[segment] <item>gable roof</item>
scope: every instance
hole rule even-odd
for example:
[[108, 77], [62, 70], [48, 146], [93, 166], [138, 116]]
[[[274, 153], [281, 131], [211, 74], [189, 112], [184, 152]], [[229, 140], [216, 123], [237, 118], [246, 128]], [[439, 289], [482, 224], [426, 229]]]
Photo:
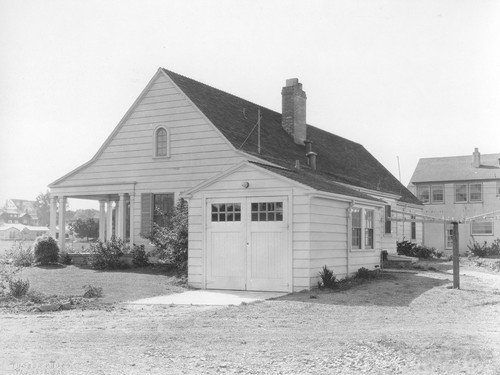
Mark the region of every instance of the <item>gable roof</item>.
[[460, 181], [500, 179], [500, 154], [481, 154], [481, 165], [477, 168], [472, 165], [472, 155], [448, 157], [424, 158], [420, 159], [410, 181], [410, 184], [428, 182]]
[[[296, 144], [281, 126], [281, 114], [215, 88], [165, 69], [164, 73], [170, 77], [175, 83], [232, 144], [236, 148], [261, 159], [281, 166], [291, 171], [297, 159], [302, 163], [306, 165], [305, 146]], [[313, 142], [313, 151], [317, 153], [317, 171], [311, 171], [311, 177], [303, 181], [314, 187], [325, 183], [336, 183], [352, 185], [367, 189], [401, 196], [401, 201], [414, 204], [422, 203], [361, 145], [307, 124], [307, 138]], [[255, 126], [259, 107], [261, 111], [261, 153], [257, 154], [257, 133]], [[311, 185], [312, 176], [317, 176], [315, 183]], [[291, 175], [297, 178], [297, 174]]]

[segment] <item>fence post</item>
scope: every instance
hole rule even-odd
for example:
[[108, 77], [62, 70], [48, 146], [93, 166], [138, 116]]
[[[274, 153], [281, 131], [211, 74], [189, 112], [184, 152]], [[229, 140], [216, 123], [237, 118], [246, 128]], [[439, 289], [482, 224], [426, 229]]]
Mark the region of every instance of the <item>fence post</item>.
[[459, 223], [457, 222], [453, 222], [453, 278], [453, 288], [456, 289], [460, 289], [460, 285], [459, 264]]

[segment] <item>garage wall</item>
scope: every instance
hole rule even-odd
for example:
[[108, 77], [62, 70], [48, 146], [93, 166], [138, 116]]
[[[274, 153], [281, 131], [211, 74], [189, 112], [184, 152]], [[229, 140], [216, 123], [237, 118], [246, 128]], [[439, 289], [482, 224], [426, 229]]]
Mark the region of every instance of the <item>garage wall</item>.
[[[305, 195], [307, 190], [299, 187], [283, 178], [275, 177], [270, 173], [250, 165], [246, 165], [221, 179], [199, 192], [195, 193], [189, 201], [189, 249], [188, 272], [189, 285], [201, 289], [204, 285], [205, 241], [205, 226], [203, 222], [205, 198], [214, 197], [249, 197], [263, 195], [291, 195], [291, 222], [289, 222], [291, 233], [291, 241], [289, 245], [293, 253], [292, 258], [292, 283], [294, 291], [310, 288], [310, 284], [309, 233], [311, 216], [309, 210], [309, 198]], [[249, 187], [246, 189], [242, 187], [242, 182], [249, 182]]]

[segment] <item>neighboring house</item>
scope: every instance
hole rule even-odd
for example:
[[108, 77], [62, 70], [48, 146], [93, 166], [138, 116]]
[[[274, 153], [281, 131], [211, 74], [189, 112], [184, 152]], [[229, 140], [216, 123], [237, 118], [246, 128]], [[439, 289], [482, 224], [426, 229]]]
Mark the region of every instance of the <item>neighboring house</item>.
[[21, 224], [10, 224], [0, 224], [0, 240], [34, 240], [38, 237], [49, 233], [49, 228], [45, 227], [35, 226], [29, 226]]
[[32, 201], [16, 199], [8, 199], [5, 204], [3, 208], [0, 209], [0, 223], [19, 223], [30, 226], [38, 226], [38, 220], [37, 211], [35, 206], [36, 202]]
[[[500, 154], [489, 154], [481, 155], [477, 147], [471, 156], [466, 156], [431, 158], [420, 159], [410, 182], [410, 188], [424, 204], [424, 214], [437, 218], [459, 221], [459, 246], [461, 253], [465, 252], [472, 239], [480, 243], [489, 242], [500, 237]], [[453, 225], [449, 223], [434, 223], [430, 222], [424, 224], [424, 245], [451, 251], [453, 246]]]
[[[409, 217], [422, 212], [422, 206], [415, 196], [394, 177], [361, 145], [306, 124], [306, 95], [297, 79], [288, 80], [282, 90], [283, 115], [186, 77], [160, 68], [103, 145], [90, 161], [51, 184], [51, 229], [54, 234], [57, 203], [63, 208], [67, 197], [100, 200], [100, 239], [115, 235], [137, 244], [148, 242], [140, 235], [151, 231], [152, 223], [161, 219], [155, 214], [157, 209], [168, 212], [181, 196], [189, 201], [189, 241], [188, 282], [193, 287], [253, 290], [296, 291], [317, 286], [318, 273], [325, 264], [338, 276], [353, 273], [361, 267], [373, 269], [379, 265], [381, 249], [395, 252], [397, 239], [413, 234], [417, 241], [421, 241], [421, 224], [391, 223], [385, 216]], [[64, 209], [59, 213], [59, 226], [64, 229], [65, 217]]]

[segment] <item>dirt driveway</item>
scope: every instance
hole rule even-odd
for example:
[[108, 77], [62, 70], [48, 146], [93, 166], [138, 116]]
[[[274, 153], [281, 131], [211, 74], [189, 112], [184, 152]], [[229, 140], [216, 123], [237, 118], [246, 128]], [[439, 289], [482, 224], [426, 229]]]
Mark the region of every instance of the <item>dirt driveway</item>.
[[217, 373], [248, 374], [500, 374], [500, 275], [472, 274], [461, 277], [461, 290], [450, 289], [452, 276], [442, 272], [394, 273], [375, 282], [361, 285], [344, 292], [331, 293], [323, 292], [299, 293], [266, 302], [226, 307], [117, 305], [103, 310], [82, 311], [77, 310], [40, 314], [0, 314], [0, 374], [213, 374]]

